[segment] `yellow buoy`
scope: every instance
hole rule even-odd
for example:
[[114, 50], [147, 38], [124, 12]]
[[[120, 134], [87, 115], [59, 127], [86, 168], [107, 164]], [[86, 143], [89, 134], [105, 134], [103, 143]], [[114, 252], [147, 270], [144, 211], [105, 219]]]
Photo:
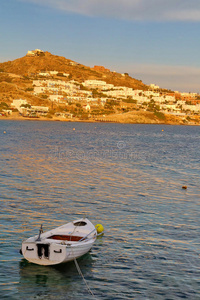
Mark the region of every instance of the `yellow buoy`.
[[97, 231], [98, 234], [102, 234], [104, 231], [104, 229], [103, 225], [99, 224], [98, 223], [95, 227]]
[[4, 134], [6, 134], [6, 131], [4, 131]]

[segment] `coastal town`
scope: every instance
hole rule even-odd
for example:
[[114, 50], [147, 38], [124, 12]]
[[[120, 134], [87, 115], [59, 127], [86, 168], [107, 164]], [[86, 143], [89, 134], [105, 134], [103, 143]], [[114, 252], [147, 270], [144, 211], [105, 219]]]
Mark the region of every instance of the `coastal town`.
[[[73, 79], [72, 74], [55, 70], [41, 70], [36, 73], [30, 74], [25, 78], [28, 83], [25, 94], [37, 98], [38, 106], [27, 97], [13, 98], [11, 96], [7, 102], [8, 96], [1, 97], [0, 108], [0, 117], [11, 117], [17, 114], [19, 117], [26, 118], [61, 120], [75, 121], [79, 120], [96, 121], [126, 122], [127, 115], [127, 122], [131, 122], [128, 118], [131, 114], [137, 115], [143, 113], [152, 113], [155, 118], [160, 122], [164, 122], [168, 118], [177, 118], [184, 124], [199, 124], [200, 104], [200, 95], [196, 93], [186, 93], [175, 91], [164, 90], [155, 84], [151, 84], [144, 89], [137, 89], [123, 85], [116, 85], [112, 83], [107, 83], [106, 80], [92, 79], [87, 79], [83, 81]], [[41, 50], [37, 49], [27, 53], [26, 57], [40, 57], [46, 54]], [[93, 70], [102, 72], [105, 74], [112, 71], [101, 66], [94, 66]], [[122, 80], [130, 76], [126, 73], [120, 75]], [[76, 62], [70, 62], [71, 65], [76, 65]], [[6, 73], [1, 69], [1, 74]], [[46, 105], [41, 105], [40, 101]]]

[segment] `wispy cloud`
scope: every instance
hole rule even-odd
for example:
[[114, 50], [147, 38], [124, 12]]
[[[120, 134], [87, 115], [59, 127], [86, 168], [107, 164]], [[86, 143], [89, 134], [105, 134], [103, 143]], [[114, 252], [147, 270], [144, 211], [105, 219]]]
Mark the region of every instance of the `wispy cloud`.
[[[184, 75], [196, 76], [200, 77], [200, 67], [187, 66], [181, 65], [183, 66], [170, 65], [166, 65], [148, 64], [134, 64], [131, 68], [134, 73], [134, 70], [141, 73], [141, 74], [150, 75], [150, 74], [155, 75], [162, 75], [169, 74], [172, 76], [186, 76]], [[129, 65], [129, 69], [130, 71], [130, 67]]]
[[180, 66], [160, 65], [146, 64], [144, 65], [142, 64], [132, 65], [133, 66], [128, 65], [127, 68], [125, 66], [126, 71], [134, 78], [141, 79], [144, 83], [148, 84], [153, 83], [158, 85], [163, 88], [168, 88], [172, 90], [187, 91], [194, 91], [199, 92], [200, 90], [199, 77], [200, 79], [200, 67]]
[[47, 6], [70, 13], [75, 13], [88, 16], [95, 17], [97, 16], [136, 21], [187, 21], [200, 22], [200, 0], [131, 0], [64, 0], [18, 0], [18, 1], [35, 3], [43, 6]]

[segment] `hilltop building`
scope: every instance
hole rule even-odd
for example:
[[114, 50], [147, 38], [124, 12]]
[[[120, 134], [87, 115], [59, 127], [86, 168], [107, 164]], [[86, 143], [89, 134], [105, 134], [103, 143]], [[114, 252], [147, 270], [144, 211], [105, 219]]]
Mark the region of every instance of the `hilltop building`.
[[155, 89], [159, 89], [160, 87], [159, 86], [154, 84], [150, 84], [150, 88], [154, 90]]
[[26, 55], [27, 56], [33, 57], [34, 56], [44, 56], [45, 55], [44, 51], [39, 49], [34, 49], [36, 50], [29, 50]]

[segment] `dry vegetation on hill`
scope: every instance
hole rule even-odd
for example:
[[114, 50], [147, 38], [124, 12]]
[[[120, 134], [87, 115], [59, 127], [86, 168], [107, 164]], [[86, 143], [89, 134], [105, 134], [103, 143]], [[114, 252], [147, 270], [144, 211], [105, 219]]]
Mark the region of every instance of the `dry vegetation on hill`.
[[8, 104], [12, 104], [10, 103], [15, 99], [20, 99], [18, 98], [27, 99], [31, 105], [49, 105], [49, 102], [45, 100], [35, 96], [27, 91], [28, 88], [32, 87], [32, 80], [24, 79], [22, 76], [21, 78], [12, 76], [8, 74], [0, 73], [0, 102], [4, 102]]
[[70, 74], [72, 79], [82, 82], [88, 79], [92, 79], [103, 80], [107, 82], [107, 83], [111, 83], [117, 86], [123, 85], [124, 86], [131, 87], [135, 89], [141, 89], [146, 90], [147, 86], [140, 81], [131, 77], [127, 75], [123, 77], [120, 73], [112, 72], [106, 72], [93, 70], [92, 68], [74, 62], [66, 58], [54, 55], [46, 51], [44, 56], [37, 56], [31, 57], [27, 56], [17, 59], [13, 61], [9, 61], [4, 63], [0, 63], [0, 71], [11, 73], [23, 76], [31, 76], [41, 71], [50, 71], [55, 70], [60, 72], [64, 72]]
[[[48, 52], [44, 52], [45, 55], [41, 56], [32, 56], [34, 57], [27, 56], [11, 61], [0, 63], [0, 101], [9, 104], [11, 103], [13, 99], [27, 99], [28, 102], [33, 105], [45, 105], [51, 107], [50, 101], [43, 99], [32, 94], [30, 91], [33, 79], [38, 78], [38, 73], [44, 71], [56, 71], [70, 74], [70, 80], [74, 79], [80, 83], [88, 79], [92, 79], [103, 80], [114, 85], [131, 87], [137, 89], [148, 89], [142, 82], [127, 75], [123, 77], [120, 73], [104, 71], [98, 71], [60, 56], [54, 55]], [[65, 80], [69, 80], [68, 78], [57, 77], [57, 79]]]
[[[101, 67], [98, 69], [94, 69], [72, 61], [63, 57], [57, 56], [47, 52], [43, 52], [43, 55], [35, 56], [27, 56], [11, 61], [0, 63], [0, 104], [9, 106], [14, 99], [26, 99], [30, 105], [48, 106], [50, 110], [50, 118], [55, 119], [55, 113], [64, 111], [70, 113], [75, 114], [75, 120], [88, 120], [88, 114], [82, 108], [80, 103], [75, 103], [68, 105], [53, 104], [50, 100], [46, 99], [49, 96], [40, 94], [37, 96], [33, 94], [33, 80], [41, 78], [45, 80], [45, 77], [39, 77], [37, 73], [47, 71], [57, 71], [61, 73], [66, 73], [70, 75], [69, 77], [64, 77], [55, 75], [53, 79], [69, 81], [73, 79], [78, 82], [81, 83], [88, 79], [93, 80], [103, 80], [108, 84], [112, 84], [116, 86], [124, 86], [140, 90], [146, 90], [149, 88], [141, 81], [133, 78], [126, 74], [122, 74], [110, 71]], [[90, 113], [92, 117], [92, 120], [110, 122], [133, 123], [150, 123], [185, 124], [199, 124], [200, 120], [199, 115], [193, 118], [177, 117], [153, 112], [139, 111], [135, 105], [126, 103], [124, 104], [126, 108], [120, 107], [115, 103], [109, 107], [109, 102], [103, 107], [94, 107]]]

